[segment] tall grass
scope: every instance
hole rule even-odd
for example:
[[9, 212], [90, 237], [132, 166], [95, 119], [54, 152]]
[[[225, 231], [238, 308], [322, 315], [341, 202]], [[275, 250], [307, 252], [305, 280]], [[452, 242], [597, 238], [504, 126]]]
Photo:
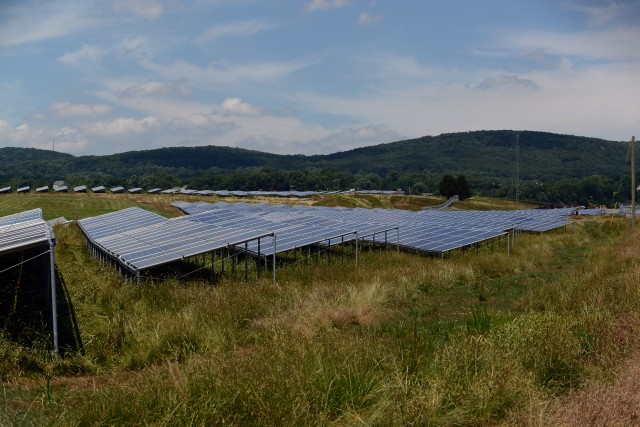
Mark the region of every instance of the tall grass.
[[388, 251], [363, 253], [358, 269], [351, 260], [333, 266], [298, 263], [279, 269], [277, 286], [251, 280], [247, 283], [224, 277], [217, 282], [170, 279], [131, 284], [90, 257], [76, 227], [58, 228], [57, 264], [73, 302], [85, 349], [56, 362], [42, 349], [26, 349], [0, 339], [0, 371], [5, 395], [0, 410], [0, 424], [105, 425], [219, 425], [471, 425], [500, 422], [525, 423], [546, 399], [581, 385], [588, 378], [606, 378], [637, 343], [640, 300], [638, 250], [633, 240], [637, 235], [622, 221], [581, 223], [565, 232], [539, 236], [523, 235], [509, 258], [505, 247], [484, 249], [478, 254], [455, 254], [443, 260]]

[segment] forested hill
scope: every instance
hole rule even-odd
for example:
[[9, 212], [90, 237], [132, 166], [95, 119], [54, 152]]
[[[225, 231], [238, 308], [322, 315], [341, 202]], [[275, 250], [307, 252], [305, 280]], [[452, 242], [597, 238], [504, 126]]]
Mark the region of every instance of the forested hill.
[[[478, 131], [471, 132], [443, 134], [361, 148], [327, 155], [304, 156], [300, 155], [279, 155], [243, 149], [216, 146], [168, 148], [130, 152], [101, 156], [74, 156], [45, 150], [10, 148], [0, 148], [0, 181], [21, 179], [50, 181], [75, 176], [100, 180], [109, 177], [124, 178], [154, 174], [166, 174], [174, 177], [188, 179], [204, 175], [255, 168], [286, 171], [306, 169], [323, 170], [353, 174], [373, 174], [383, 177], [391, 173], [400, 174], [410, 172], [463, 175], [480, 180], [514, 177], [516, 133], [512, 131]], [[564, 178], [579, 178], [598, 175], [619, 179], [625, 167], [628, 144], [591, 138], [539, 132], [519, 131], [520, 151], [520, 179], [547, 182]]]
[[[516, 155], [516, 133], [512, 131], [477, 131], [473, 132], [444, 134], [434, 137], [425, 137], [362, 148], [323, 156], [321, 162], [340, 170], [344, 169], [352, 171], [364, 170], [383, 173], [390, 170], [416, 170], [440, 173], [461, 174], [479, 177], [513, 177]], [[520, 175], [522, 179], [534, 179], [545, 181], [566, 178], [579, 178], [594, 175], [600, 175], [618, 178], [624, 168], [628, 144], [584, 137], [525, 131], [519, 132], [520, 150]]]

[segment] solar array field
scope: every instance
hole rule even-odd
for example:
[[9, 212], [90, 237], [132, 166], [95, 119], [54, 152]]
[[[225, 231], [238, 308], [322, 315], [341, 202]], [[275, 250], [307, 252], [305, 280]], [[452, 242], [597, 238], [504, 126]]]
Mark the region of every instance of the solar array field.
[[[571, 222], [566, 219], [572, 209], [500, 211], [448, 211], [426, 210], [417, 212], [387, 209], [337, 208], [236, 203], [230, 204], [224, 202], [213, 204], [202, 202], [191, 203], [174, 201], [173, 205], [190, 214], [224, 212], [227, 217], [251, 217], [268, 218], [281, 223], [291, 223], [302, 217], [302, 222], [311, 223], [308, 217], [321, 223], [340, 222], [347, 224], [355, 231], [378, 227], [378, 234], [383, 230], [399, 229], [399, 240], [392, 242], [409, 249], [438, 254], [461, 248], [503, 236], [510, 230], [533, 232], [544, 232], [565, 226]], [[364, 240], [373, 240], [373, 236], [363, 237], [363, 233], [359, 233]]]
[[[313, 247], [317, 250], [350, 242], [370, 242], [389, 245], [406, 250], [441, 255], [447, 252], [507, 237], [510, 232], [543, 232], [564, 227], [571, 223], [567, 218], [572, 209], [501, 211], [449, 211], [425, 210], [417, 212], [386, 209], [339, 208], [237, 203], [173, 202], [174, 205], [189, 215], [168, 219], [140, 208], [131, 208], [77, 221], [85, 235], [95, 249], [117, 261], [128, 270], [133, 273], [190, 257], [226, 249], [235, 250], [239, 248], [251, 255], [264, 258], [296, 249]], [[269, 236], [273, 239], [268, 242], [263, 239]]]
[[[386, 195], [405, 194], [401, 191], [377, 190], [320, 191], [265, 191], [261, 190], [255, 191], [227, 190], [199, 190], [193, 189], [171, 188], [163, 190], [159, 188], [151, 188], [145, 192], [149, 194], [175, 194], [186, 195], [230, 197], [280, 197], [305, 198], [319, 195], [328, 194], [349, 193]], [[140, 187], [125, 189], [122, 185], [108, 189], [113, 193], [124, 193], [125, 191], [132, 194], [143, 193], [144, 189]], [[95, 193], [104, 193], [107, 189], [103, 186], [91, 187], [91, 191]], [[76, 192], [87, 192], [87, 186], [81, 185], [72, 188]], [[0, 188], [0, 193], [12, 193], [12, 187]], [[48, 192], [49, 186], [36, 188], [36, 192]], [[23, 187], [16, 190], [18, 192], [30, 192], [30, 187]]]

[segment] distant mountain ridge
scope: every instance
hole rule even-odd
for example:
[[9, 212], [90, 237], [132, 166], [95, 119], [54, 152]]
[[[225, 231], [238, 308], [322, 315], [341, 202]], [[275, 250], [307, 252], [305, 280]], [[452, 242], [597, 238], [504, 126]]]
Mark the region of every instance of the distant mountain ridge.
[[[370, 146], [326, 155], [281, 155], [245, 149], [218, 146], [172, 147], [99, 156], [77, 156], [52, 151], [29, 148], [0, 148], [0, 180], [18, 179], [50, 181], [76, 175], [98, 178], [108, 176], [126, 178], [131, 176], [164, 173], [183, 178], [191, 178], [206, 174], [250, 168], [293, 170], [316, 168], [355, 173], [371, 173], [383, 176], [390, 173], [425, 172], [436, 174], [464, 174], [470, 177], [489, 179], [514, 177], [516, 131], [507, 130], [450, 133]], [[537, 180], [545, 182], [566, 178], [582, 178], [597, 174], [618, 179], [624, 169], [628, 143], [593, 138], [542, 132], [518, 131], [520, 143], [520, 177], [524, 180]]]

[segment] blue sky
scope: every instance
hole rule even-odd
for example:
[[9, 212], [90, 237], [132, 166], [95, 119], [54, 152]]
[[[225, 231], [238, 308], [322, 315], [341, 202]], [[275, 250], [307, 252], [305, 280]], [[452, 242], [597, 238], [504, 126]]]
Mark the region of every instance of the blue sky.
[[103, 154], [168, 146], [223, 145], [287, 154], [323, 154], [408, 138], [452, 132], [489, 129], [538, 130], [624, 141], [640, 133], [640, 2], [633, 0], [395, 0], [190, 0], [60, 0], [2, 1], [0, 7], [0, 146], [51, 148], [76, 155]]

